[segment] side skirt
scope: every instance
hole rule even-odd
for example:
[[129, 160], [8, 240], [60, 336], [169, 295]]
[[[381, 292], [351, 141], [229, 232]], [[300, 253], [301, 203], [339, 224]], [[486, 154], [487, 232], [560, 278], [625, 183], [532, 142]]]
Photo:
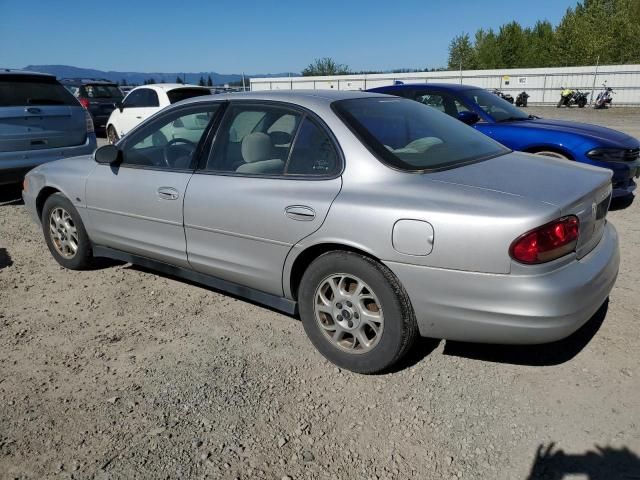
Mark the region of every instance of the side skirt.
[[141, 256], [102, 246], [93, 245], [93, 256], [98, 257], [105, 257], [137, 265], [207, 286], [214, 289], [244, 298], [250, 301], [267, 306], [290, 315], [298, 315], [297, 302], [218, 278]]

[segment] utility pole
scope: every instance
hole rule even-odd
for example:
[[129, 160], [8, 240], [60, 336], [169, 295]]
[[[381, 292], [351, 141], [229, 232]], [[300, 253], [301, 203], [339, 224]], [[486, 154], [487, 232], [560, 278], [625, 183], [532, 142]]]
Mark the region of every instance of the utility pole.
[[462, 78], [462, 60], [460, 61], [459, 74], [460, 84], [462, 84], [463, 83]]
[[599, 61], [600, 56], [598, 55], [595, 68], [590, 99], [589, 106], [591, 107], [593, 103], [594, 98], [593, 100], [595, 90], [595, 86], [598, 73]]
[[246, 90], [245, 83], [245, 76], [243, 71], [242, 76], [242, 82], [243, 92], [247, 91]]

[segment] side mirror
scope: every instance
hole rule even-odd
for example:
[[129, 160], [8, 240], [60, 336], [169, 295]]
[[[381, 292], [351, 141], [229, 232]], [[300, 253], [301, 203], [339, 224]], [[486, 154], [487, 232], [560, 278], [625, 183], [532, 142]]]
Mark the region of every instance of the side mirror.
[[116, 165], [120, 163], [122, 159], [122, 154], [120, 150], [114, 145], [108, 144], [110, 145], [105, 145], [97, 149], [94, 154], [94, 159], [97, 163], [101, 164], [105, 164]]
[[124, 109], [125, 108], [123, 102], [121, 101], [119, 101], [115, 103], [115, 107], [122, 113], [122, 112]]
[[478, 122], [480, 121], [480, 119], [479, 115], [473, 112], [469, 111], [461, 111], [463, 112], [459, 112], [457, 118], [464, 123], [468, 125], [473, 125]]

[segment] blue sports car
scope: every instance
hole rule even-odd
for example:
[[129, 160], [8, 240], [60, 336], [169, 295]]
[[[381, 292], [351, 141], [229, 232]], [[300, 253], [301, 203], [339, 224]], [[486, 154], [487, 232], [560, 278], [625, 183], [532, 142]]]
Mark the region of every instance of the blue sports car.
[[634, 179], [640, 176], [640, 142], [627, 134], [600, 126], [568, 121], [545, 119], [527, 114], [493, 93], [479, 87], [451, 84], [399, 84], [390, 86], [375, 88], [368, 91], [409, 98], [436, 108], [468, 124], [511, 149], [576, 161], [610, 169], [613, 173], [613, 197], [626, 197], [632, 195], [636, 187]]

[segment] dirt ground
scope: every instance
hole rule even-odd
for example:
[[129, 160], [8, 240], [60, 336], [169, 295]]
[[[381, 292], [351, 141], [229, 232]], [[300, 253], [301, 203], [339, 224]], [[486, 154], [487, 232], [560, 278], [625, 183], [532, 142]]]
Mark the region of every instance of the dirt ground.
[[[23, 205], [11, 199], [17, 192], [3, 187], [0, 197], [0, 478], [43, 478], [406, 479], [640, 479], [640, 224], [640, 203], [608, 214], [620, 233], [622, 262], [618, 280], [608, 304], [578, 333], [557, 344], [532, 347], [511, 347], [422, 340], [408, 359], [393, 372], [378, 376], [361, 376], [334, 368], [313, 349], [298, 320], [201, 287], [123, 264], [110, 264], [89, 272], [63, 271], [48, 253], [39, 228], [31, 222]], [[532, 113], [601, 123], [640, 136], [638, 109], [614, 109], [604, 112], [531, 108]]]

